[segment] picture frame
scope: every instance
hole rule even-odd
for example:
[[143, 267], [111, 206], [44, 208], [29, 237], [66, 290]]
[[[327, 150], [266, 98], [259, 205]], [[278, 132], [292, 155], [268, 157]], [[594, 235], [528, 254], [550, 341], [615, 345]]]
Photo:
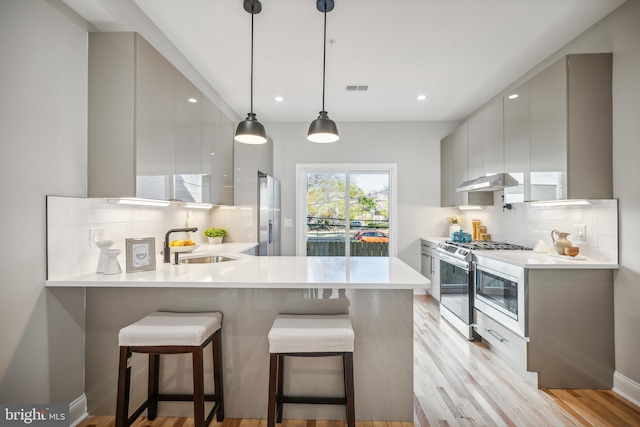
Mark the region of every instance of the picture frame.
[[156, 268], [155, 245], [155, 238], [151, 237], [147, 238], [126, 238], [126, 272], [128, 273], [155, 270]]

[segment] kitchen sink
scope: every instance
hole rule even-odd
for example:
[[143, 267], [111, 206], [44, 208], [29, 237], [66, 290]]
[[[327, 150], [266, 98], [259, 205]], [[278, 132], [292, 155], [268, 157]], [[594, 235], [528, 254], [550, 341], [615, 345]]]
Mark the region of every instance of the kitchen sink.
[[209, 255], [209, 256], [196, 257], [192, 258], [180, 259], [178, 263], [185, 263], [189, 264], [194, 263], [216, 263], [236, 260], [236, 258], [232, 258], [224, 256], [213, 256]]

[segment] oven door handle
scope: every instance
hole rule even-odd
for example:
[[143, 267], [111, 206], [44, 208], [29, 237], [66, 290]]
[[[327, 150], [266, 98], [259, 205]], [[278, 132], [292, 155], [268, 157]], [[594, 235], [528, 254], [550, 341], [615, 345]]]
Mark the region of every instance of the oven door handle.
[[465, 271], [469, 271], [470, 270], [469, 266], [469, 262], [463, 261], [455, 258], [441, 252], [440, 256], [441, 260], [458, 267], [464, 269]]

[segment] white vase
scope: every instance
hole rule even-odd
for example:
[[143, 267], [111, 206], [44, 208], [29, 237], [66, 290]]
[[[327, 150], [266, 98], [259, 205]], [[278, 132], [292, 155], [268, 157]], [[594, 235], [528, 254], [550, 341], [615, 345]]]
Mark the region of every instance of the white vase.
[[449, 234], [448, 236], [451, 240], [453, 237], [453, 233], [461, 230], [461, 228], [459, 225], [455, 224], [449, 226]]
[[221, 244], [223, 240], [223, 237], [208, 237], [208, 240], [210, 244]]

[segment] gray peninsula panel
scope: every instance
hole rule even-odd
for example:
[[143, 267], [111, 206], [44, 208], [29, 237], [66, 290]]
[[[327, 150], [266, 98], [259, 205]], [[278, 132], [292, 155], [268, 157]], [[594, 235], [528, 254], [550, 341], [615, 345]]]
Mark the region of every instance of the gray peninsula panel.
[[[330, 314], [349, 313], [356, 333], [354, 357], [355, 369], [356, 419], [361, 420], [394, 421], [413, 421], [413, 325], [412, 290], [308, 288], [304, 289], [228, 288], [197, 289], [193, 288], [87, 288], [86, 313], [86, 388], [89, 414], [110, 415], [115, 413], [118, 355], [118, 330], [156, 310], [193, 312], [202, 311], [219, 311], [223, 313], [223, 360], [226, 416], [230, 418], [266, 418], [269, 358], [267, 335], [274, 319], [279, 313], [323, 313]], [[288, 358], [285, 390], [313, 395], [342, 395], [342, 371], [340, 358]], [[161, 391], [192, 392], [191, 360], [185, 355], [164, 356], [161, 374]], [[319, 405], [285, 405], [284, 414], [285, 419], [344, 419], [344, 407]], [[145, 400], [147, 376], [147, 357], [134, 354], [132, 376], [132, 407]], [[188, 403], [160, 403], [159, 414], [165, 416], [192, 416], [192, 406]], [[205, 356], [205, 376], [212, 373], [210, 357]]]

